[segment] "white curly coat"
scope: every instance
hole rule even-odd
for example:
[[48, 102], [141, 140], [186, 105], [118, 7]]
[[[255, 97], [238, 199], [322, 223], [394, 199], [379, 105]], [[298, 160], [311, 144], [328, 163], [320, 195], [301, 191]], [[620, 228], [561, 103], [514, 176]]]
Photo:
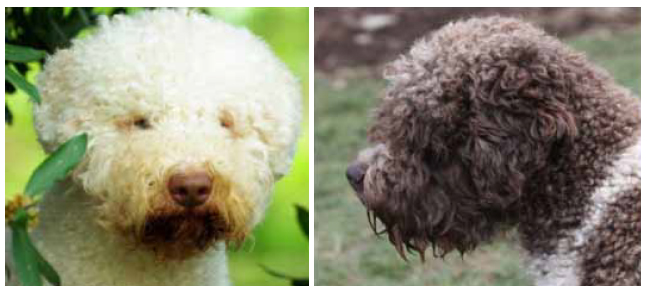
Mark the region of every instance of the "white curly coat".
[[[160, 261], [151, 251], [130, 245], [127, 238], [112, 229], [141, 228], [147, 213], [166, 199], [165, 180], [171, 171], [203, 164], [228, 182], [231, 192], [225, 206], [240, 217], [245, 230], [251, 230], [261, 219], [270, 200], [273, 183], [290, 169], [300, 123], [300, 88], [296, 79], [263, 41], [248, 31], [188, 10], [156, 10], [142, 12], [132, 16], [116, 16], [111, 19], [103, 18], [97, 31], [89, 37], [76, 40], [70, 48], [59, 51], [48, 59], [38, 82], [43, 102], [35, 107], [35, 125], [41, 142], [48, 153], [76, 134], [86, 132], [90, 138], [86, 157], [71, 177], [46, 195], [41, 205], [41, 222], [33, 234], [37, 245], [61, 275], [63, 284], [174, 285], [180, 284], [203, 285], [229, 284], [225, 248], [222, 242], [202, 254], [180, 261]], [[131, 121], [146, 118], [151, 129], [137, 129]]]

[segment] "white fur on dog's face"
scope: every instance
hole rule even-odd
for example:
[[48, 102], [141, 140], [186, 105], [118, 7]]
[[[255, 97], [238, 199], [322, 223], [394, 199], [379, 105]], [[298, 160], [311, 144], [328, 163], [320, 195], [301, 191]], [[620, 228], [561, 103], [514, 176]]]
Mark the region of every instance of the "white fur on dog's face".
[[75, 42], [71, 48], [59, 51], [49, 59], [38, 81], [43, 103], [35, 107], [35, 125], [43, 145], [49, 152], [76, 134], [86, 132], [90, 138], [86, 158], [74, 173], [74, 179], [91, 195], [102, 199], [99, 218], [107, 226], [140, 231], [152, 212], [176, 212], [166, 189], [168, 176], [175, 172], [193, 169], [205, 170], [215, 179], [209, 207], [218, 209], [235, 229], [246, 234], [260, 220], [269, 201], [273, 182], [289, 170], [299, 129], [300, 117], [300, 96], [298, 83], [285, 66], [273, 54], [264, 42], [244, 29], [236, 28], [205, 16], [183, 10], [160, 10], [143, 12], [133, 16], [117, 16], [111, 20], [103, 19], [96, 34]]

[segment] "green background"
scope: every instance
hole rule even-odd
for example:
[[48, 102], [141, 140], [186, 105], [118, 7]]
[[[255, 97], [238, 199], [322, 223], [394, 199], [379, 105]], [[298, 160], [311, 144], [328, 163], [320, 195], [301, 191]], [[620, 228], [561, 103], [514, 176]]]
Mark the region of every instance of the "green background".
[[[297, 223], [295, 205], [299, 205], [307, 208], [309, 204], [308, 199], [308, 111], [308, 49], [309, 19], [308, 8], [208, 8], [207, 13], [233, 24], [246, 27], [267, 41], [276, 54], [284, 61], [301, 82], [303, 91], [303, 129], [292, 171], [276, 185], [273, 200], [265, 219], [257, 228], [240, 250], [230, 252], [230, 273], [234, 285], [287, 285], [290, 281], [271, 276], [264, 271], [261, 265], [287, 275], [304, 278], [308, 276], [308, 238], [301, 233]], [[14, 116], [14, 124], [10, 126], [5, 125], [5, 199], [22, 191], [31, 173], [46, 156], [37, 142], [31, 119], [31, 106], [26, 95], [20, 91], [5, 98]], [[35, 66], [28, 74], [29, 80], [33, 82], [39, 68]], [[129, 9], [130, 13], [139, 9]]]

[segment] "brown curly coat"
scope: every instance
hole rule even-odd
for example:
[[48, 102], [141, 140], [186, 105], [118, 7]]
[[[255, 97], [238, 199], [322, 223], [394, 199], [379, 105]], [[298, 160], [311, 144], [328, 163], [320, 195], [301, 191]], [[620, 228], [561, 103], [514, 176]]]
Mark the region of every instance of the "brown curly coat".
[[415, 250], [423, 257], [429, 245], [436, 257], [456, 249], [461, 253], [472, 250], [480, 243], [490, 240], [495, 232], [518, 225], [523, 245], [529, 254], [529, 269], [539, 284], [607, 284], [640, 285], [640, 101], [614, 82], [606, 72], [588, 61], [583, 54], [576, 52], [533, 26], [513, 18], [491, 17], [452, 23], [416, 42], [410, 52], [391, 64], [385, 72], [390, 84], [385, 97], [375, 112], [375, 120], [369, 131], [369, 138], [376, 146], [363, 152], [349, 168], [347, 176], [368, 210], [370, 225], [377, 230], [376, 218], [382, 223], [390, 240], [404, 258], [405, 250]]

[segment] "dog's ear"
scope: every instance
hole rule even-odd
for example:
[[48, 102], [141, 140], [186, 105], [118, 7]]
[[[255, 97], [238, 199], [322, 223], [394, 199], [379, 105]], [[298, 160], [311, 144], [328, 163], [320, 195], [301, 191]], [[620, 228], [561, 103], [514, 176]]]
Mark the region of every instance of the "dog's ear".
[[554, 143], [560, 141], [568, 141], [577, 135], [577, 128], [573, 112], [568, 106], [568, 100], [573, 94], [565, 77], [566, 69], [558, 66], [549, 65], [541, 59], [547, 57], [530, 48], [517, 48], [516, 54], [498, 62], [488, 70], [482, 68], [468, 73], [463, 85], [469, 93], [469, 103], [470, 115], [467, 135], [467, 141], [461, 149], [461, 157], [468, 163], [475, 189], [487, 204], [504, 207], [513, 202], [520, 197], [526, 176], [544, 165]]
[[515, 123], [524, 123], [528, 128], [522, 127], [521, 132], [537, 142], [544, 143], [573, 138], [577, 135], [577, 128], [572, 109], [568, 108], [568, 100], [574, 96], [572, 80], [568, 77], [570, 68], [559, 66], [551, 59], [558, 58], [548, 53], [544, 53], [533, 44], [511, 44], [515, 46], [510, 54], [503, 59], [495, 62], [494, 66], [487, 65], [488, 70], [480, 66], [468, 73], [465, 84], [471, 96], [470, 102], [473, 106], [473, 110], [497, 112], [508, 117], [501, 117], [500, 122], [513, 125], [503, 125], [509, 128], [516, 128]]

